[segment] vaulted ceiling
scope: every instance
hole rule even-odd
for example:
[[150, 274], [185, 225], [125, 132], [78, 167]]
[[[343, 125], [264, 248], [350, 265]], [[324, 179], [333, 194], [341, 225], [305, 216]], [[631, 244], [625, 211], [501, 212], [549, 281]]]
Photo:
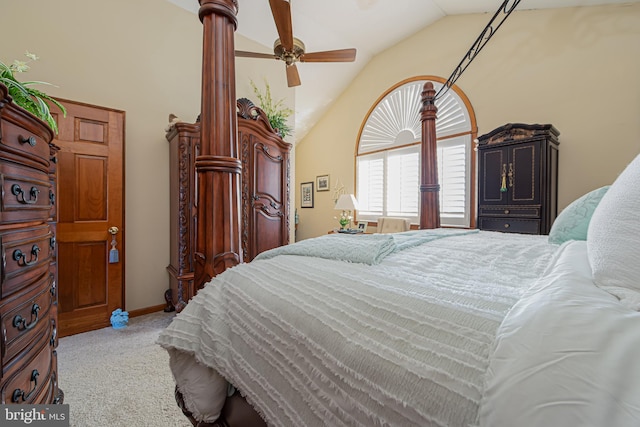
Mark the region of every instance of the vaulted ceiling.
[[[298, 65], [302, 85], [295, 88], [295, 119], [296, 139], [300, 140], [317, 121], [328, 107], [350, 83], [358, 73], [373, 57], [423, 28], [448, 15], [489, 12], [494, 14], [502, 2], [501, 0], [290, 0], [294, 36], [302, 40], [306, 46], [307, 52], [312, 52], [348, 48], [357, 48], [356, 62], [328, 64], [304, 63]], [[278, 37], [268, 0], [239, 0], [238, 33], [264, 46], [263, 53], [273, 53], [273, 43]], [[522, 0], [516, 10], [600, 5], [639, 2], [640, 0]], [[166, 0], [196, 14], [199, 6], [197, 0]], [[265, 61], [265, 59], [246, 59], [241, 61]]]

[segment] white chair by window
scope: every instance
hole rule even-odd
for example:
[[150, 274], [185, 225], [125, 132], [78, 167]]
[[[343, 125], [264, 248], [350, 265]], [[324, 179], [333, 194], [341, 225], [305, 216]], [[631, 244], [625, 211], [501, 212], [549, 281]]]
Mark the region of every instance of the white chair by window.
[[377, 228], [378, 233], [393, 233], [398, 232], [409, 231], [410, 227], [410, 221], [404, 218], [390, 217], [378, 217]]

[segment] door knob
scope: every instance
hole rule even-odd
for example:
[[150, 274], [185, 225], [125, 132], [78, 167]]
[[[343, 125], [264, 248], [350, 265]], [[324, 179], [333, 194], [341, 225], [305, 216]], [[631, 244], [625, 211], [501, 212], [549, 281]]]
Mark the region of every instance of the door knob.
[[119, 261], [119, 252], [117, 248], [116, 247], [117, 243], [116, 239], [116, 235], [119, 231], [118, 227], [114, 226], [110, 227], [109, 227], [108, 231], [112, 236], [111, 244], [111, 248], [109, 252], [109, 263], [118, 263]]

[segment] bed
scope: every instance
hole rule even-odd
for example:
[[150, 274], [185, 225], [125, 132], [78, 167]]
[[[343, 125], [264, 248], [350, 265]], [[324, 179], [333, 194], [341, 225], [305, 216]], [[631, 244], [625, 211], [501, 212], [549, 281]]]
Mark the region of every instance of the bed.
[[[548, 237], [469, 230], [434, 229], [382, 235], [356, 236], [328, 235], [265, 252], [254, 261], [228, 269], [204, 288], [161, 336], [160, 343], [170, 351], [172, 369], [188, 410], [199, 421], [214, 422], [223, 408], [229, 380], [270, 425], [523, 426], [557, 425], [632, 426], [640, 421], [640, 389], [635, 381], [640, 373], [640, 319], [637, 302], [614, 289], [596, 286], [589, 258], [589, 240], [571, 240], [551, 244]], [[640, 156], [634, 163], [636, 179], [640, 179]]]
[[[238, 214], [239, 167], [235, 139], [235, 101], [233, 57], [233, 32], [238, 3], [224, 0], [201, 0], [200, 16], [204, 26], [202, 154], [195, 162], [200, 184], [198, 236], [196, 246], [196, 286], [202, 288], [157, 340], [169, 353], [178, 402], [194, 425], [207, 426], [502, 426], [583, 425], [631, 426], [640, 424], [640, 388], [635, 380], [640, 374], [640, 265], [637, 261], [640, 244], [640, 156], [636, 157], [609, 188], [593, 190], [567, 207], [556, 220], [549, 237], [439, 228], [435, 167], [421, 177], [421, 230], [385, 235], [327, 235], [263, 252], [250, 263], [242, 263]], [[432, 88], [424, 87], [422, 164], [435, 163], [435, 112]]]

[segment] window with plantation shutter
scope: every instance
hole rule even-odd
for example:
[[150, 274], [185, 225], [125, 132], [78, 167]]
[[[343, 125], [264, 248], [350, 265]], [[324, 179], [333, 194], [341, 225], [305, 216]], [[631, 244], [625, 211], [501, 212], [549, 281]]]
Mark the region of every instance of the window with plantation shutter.
[[439, 141], [437, 153], [438, 159], [438, 180], [441, 187], [439, 197], [441, 225], [468, 227], [470, 222], [470, 195], [471, 191], [470, 178], [470, 164], [468, 160], [471, 144], [470, 137], [462, 136]]
[[385, 176], [384, 167], [384, 156], [373, 154], [359, 159], [357, 164], [358, 176], [363, 178], [358, 180], [358, 186], [357, 190], [358, 198], [358, 212], [363, 216], [370, 218], [382, 216], [384, 204], [383, 202], [384, 196], [384, 180]]
[[419, 187], [419, 153], [415, 146], [406, 148], [387, 151], [387, 163], [386, 184], [387, 188], [386, 207], [386, 212], [385, 216], [403, 216], [411, 218], [417, 218], [419, 213], [418, 208], [419, 202], [418, 195], [416, 191]]
[[[421, 135], [420, 106], [420, 95], [426, 79], [420, 79], [399, 85], [391, 90], [379, 100], [367, 118], [360, 135], [356, 165], [356, 190], [359, 207], [357, 214], [358, 219], [375, 221], [381, 216], [393, 216], [409, 218], [413, 224], [419, 222], [420, 151]], [[436, 125], [439, 182], [441, 186], [440, 201], [441, 226], [470, 227], [473, 210], [472, 201], [473, 152], [471, 148], [475, 130], [474, 121], [463, 100], [464, 94], [454, 87], [435, 103], [439, 110]], [[431, 80], [437, 92], [445, 80]]]

